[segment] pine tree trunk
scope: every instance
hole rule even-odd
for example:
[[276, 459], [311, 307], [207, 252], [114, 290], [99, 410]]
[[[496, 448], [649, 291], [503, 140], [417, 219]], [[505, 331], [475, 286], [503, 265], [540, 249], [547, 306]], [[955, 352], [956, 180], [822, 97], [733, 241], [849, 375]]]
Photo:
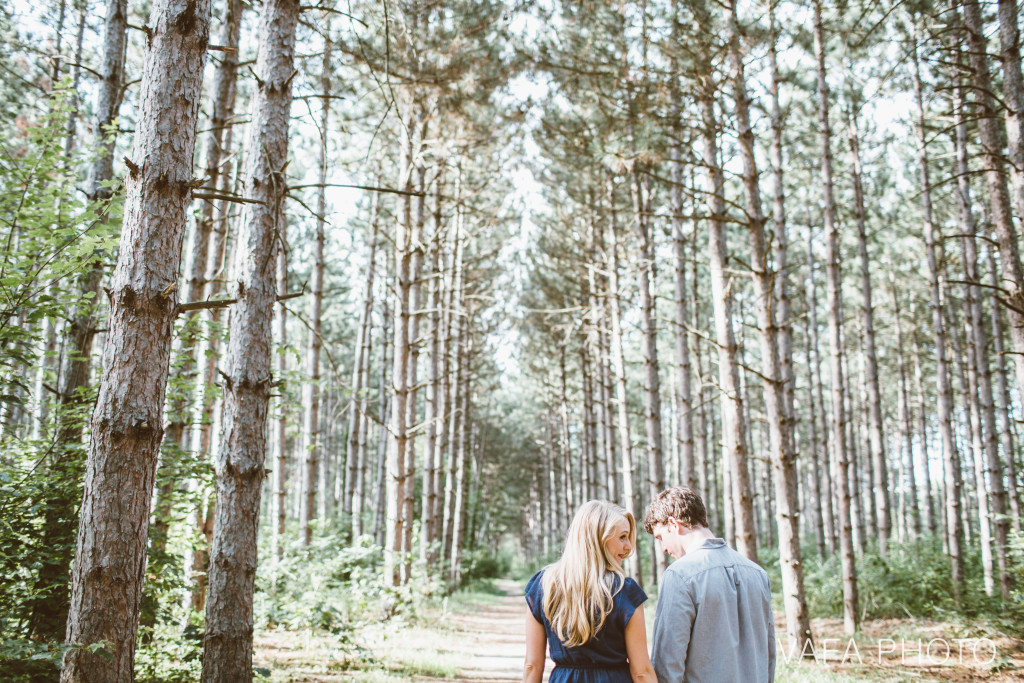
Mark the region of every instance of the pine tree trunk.
[[[820, 388], [817, 378], [820, 373], [814, 338], [811, 334], [809, 316], [804, 316], [805, 361], [807, 369], [807, 402], [810, 433], [810, 444], [809, 459], [805, 460], [806, 466], [810, 471], [814, 484], [811, 494], [814, 499], [811, 511], [819, 560], [824, 560], [830, 552], [836, 552], [832, 542], [834, 526], [831, 487], [831, 479], [828, 475], [828, 453], [824, 438], [827, 419], [818, 400]], [[812, 296], [810, 306], [812, 313], [816, 306]], [[814, 278], [812, 268], [808, 279]], [[825, 477], [820, 476], [824, 465]], [[821, 421], [821, 429], [819, 432], [819, 416]]]
[[[205, 161], [206, 185], [225, 194], [231, 183], [230, 170], [223, 167], [229, 164], [232, 135], [231, 122], [234, 116], [237, 86], [238, 56], [237, 52], [244, 8], [240, 0], [230, 0], [226, 3], [218, 44], [226, 47], [214, 72], [213, 89], [213, 105], [206, 142]], [[196, 232], [205, 231], [207, 243], [202, 249], [192, 248], [193, 263], [201, 251], [205, 253], [200, 276], [203, 286], [194, 297], [210, 300], [220, 290], [220, 285], [214, 281], [221, 274], [221, 265], [224, 258], [227, 224], [227, 201], [221, 201], [219, 207], [211, 200], [204, 200]], [[205, 608], [207, 569], [209, 544], [212, 537], [212, 496], [204, 491], [200, 494], [201, 503], [190, 514], [190, 525], [199, 535], [198, 542], [191, 545], [186, 554], [186, 572], [192, 586], [189, 602], [192, 609], [200, 611]], [[217, 356], [217, 333], [213, 333], [198, 354], [202, 371], [198, 378], [198, 393], [202, 400], [197, 407], [199, 427], [197, 458], [205, 462], [210, 455], [213, 405], [207, 396], [214, 381]], [[219, 320], [220, 308], [207, 310], [206, 321]], [[206, 488], [198, 482], [192, 482], [196, 489]], [[186, 434], [182, 447], [188, 447], [189, 438]]]
[[743, 180], [746, 202], [747, 230], [751, 251], [751, 265], [764, 382], [763, 395], [769, 435], [772, 477], [777, 504], [775, 505], [787, 630], [791, 653], [800, 653], [813, 646], [804, 588], [799, 526], [798, 476], [792, 437], [789, 428], [785, 380], [779, 354], [779, 330], [776, 322], [774, 281], [776, 274], [770, 265], [755, 154], [755, 139], [750, 125], [749, 100], [740, 42], [741, 34], [735, 0], [729, 7], [730, 38], [729, 45], [740, 156], [743, 163]]
[[163, 432], [163, 405], [177, 302], [174, 296], [186, 226], [186, 211], [192, 195], [192, 164], [209, 27], [210, 3], [206, 0], [187, 2], [157, 0], [151, 9], [149, 42], [142, 78], [134, 146], [128, 160], [123, 227], [117, 264], [110, 285], [110, 317], [104, 352], [103, 374], [93, 415], [72, 584], [67, 642], [88, 645], [105, 641], [111, 644], [110, 658], [81, 649], [71, 650], [65, 657], [61, 681], [114, 683], [133, 680], [135, 637], [146, 564], [146, 543], [157, 457]]
[[[324, 267], [325, 230], [326, 216], [327, 144], [330, 119], [331, 72], [332, 66], [332, 42], [330, 38], [331, 20], [328, 14], [324, 27], [324, 46], [321, 69], [321, 91], [322, 97], [320, 127], [319, 187], [317, 193], [316, 228], [313, 258], [312, 287], [309, 316], [309, 342], [306, 373], [307, 377], [304, 387], [303, 450], [305, 464], [303, 488], [305, 493], [300, 520], [301, 541], [303, 546], [309, 546], [312, 540], [312, 522], [317, 516], [318, 471], [323, 457], [320, 421], [320, 368]], [[321, 509], [325, 506], [326, 490], [323, 490], [320, 502]], [[318, 478], [322, 486], [328, 479], [325, 475]]]
[[[1004, 329], [1003, 312], [997, 298], [994, 302], [991, 318], [993, 326], [993, 353], [996, 359], [996, 375], [998, 383], [996, 410], [1000, 418], [999, 425], [1000, 440], [1007, 468], [1007, 478], [1009, 482], [1009, 506], [1011, 521], [1014, 531], [1019, 534], [1022, 530], [1022, 506], [1019, 498], [1020, 490], [1015, 460], [1016, 454], [1012, 428], [1011, 401], [1010, 397], [1008, 375], [1004, 354]], [[992, 248], [988, 248], [987, 253], [990, 286], [994, 291], [999, 285], [999, 273]]]
[[828, 252], [826, 270], [828, 283], [827, 294], [829, 313], [829, 332], [831, 352], [830, 365], [832, 389], [832, 417], [831, 434], [838, 470], [837, 474], [839, 535], [843, 583], [844, 629], [849, 636], [855, 633], [859, 622], [858, 591], [852, 532], [851, 505], [851, 488], [848, 474], [849, 460], [846, 443], [846, 400], [843, 361], [842, 328], [842, 303], [839, 243], [839, 230], [836, 220], [832, 173], [831, 134], [829, 119], [829, 98], [825, 62], [825, 40], [822, 22], [821, 0], [814, 0], [814, 37], [817, 62], [817, 88], [822, 157], [821, 173], [824, 198], [824, 228], [826, 235]]
[[[775, 15], [775, 1], [769, 3], [769, 11], [771, 38], [769, 44], [769, 61], [771, 72], [771, 97], [770, 114], [772, 134], [769, 150], [769, 157], [773, 178], [773, 205], [772, 228], [774, 233], [775, 287], [778, 327], [779, 360], [784, 384], [786, 432], [793, 441], [792, 452], [796, 454], [796, 424], [795, 405], [796, 383], [793, 361], [792, 319], [789, 291], [789, 283], [787, 219], [786, 215], [783, 149], [784, 123], [780, 105], [779, 86], [782, 78], [779, 73], [777, 61], [777, 44], [778, 36]], [[818, 481], [819, 472], [815, 467], [813, 471], [815, 501], [820, 501]]]
[[[962, 0], [963, 22], [968, 41], [969, 72], [965, 74], [976, 94], [977, 119], [992, 219], [1000, 249], [1004, 287], [1009, 287], [1008, 298], [1011, 305], [1008, 309], [1010, 338], [1013, 346], [1018, 389], [1024, 394], [1024, 268], [1021, 263], [1018, 234], [1013, 221], [1010, 193], [1007, 186], [1005, 162], [1002, 154], [1005, 130], [1003, 121], [997, 114], [992, 95], [993, 90], [987, 55], [987, 44], [978, 0]], [[1015, 62], [1006, 65], [1008, 105], [1015, 111], [1019, 111], [1024, 99], [1020, 77], [1020, 60], [1018, 55]], [[1021, 147], [1018, 122], [1016, 134], [1017, 149], [1011, 149], [1011, 167], [1024, 160], [1024, 151]], [[1024, 210], [1024, 177], [1018, 181], [1018, 210]], [[960, 29], [954, 6], [953, 29]], [[1024, 173], [1024, 168], [1017, 166], [1017, 175]], [[1006, 9], [1000, 7], [1000, 17], [1005, 14]]]
[[[673, 149], [673, 157], [671, 169], [672, 189], [672, 235], [674, 251], [674, 303], [675, 325], [673, 332], [675, 347], [675, 375], [678, 394], [678, 403], [676, 407], [676, 427], [679, 455], [679, 483], [693, 488], [697, 488], [697, 476], [694, 452], [693, 417], [693, 405], [691, 379], [691, 365], [687, 327], [690, 317], [686, 276], [687, 264], [686, 240], [683, 231], [683, 217], [685, 210], [683, 199], [683, 150], [681, 144], [676, 144]], [[676, 110], [677, 123], [681, 124], [682, 106], [678, 84], [673, 80], [674, 106]], [[677, 127], [677, 135], [682, 136]]]
[[[896, 285], [895, 273], [890, 270], [890, 285], [893, 302], [893, 317], [896, 335], [896, 343], [898, 370], [898, 407], [904, 475], [904, 480], [900, 488], [904, 502], [902, 506], [904, 513], [911, 517], [913, 530], [915, 539], [920, 537], [922, 531], [921, 516], [916, 474], [913, 459], [913, 432], [906, 358], [904, 346], [900, 300]], [[922, 474], [927, 478], [927, 471]]]
[[[920, 346], [917, 336], [917, 328], [911, 335], [914, 367], [914, 387], [918, 405], [917, 416], [917, 426], [919, 446], [918, 452], [919, 456], [918, 469], [921, 473], [923, 478], [921, 492], [924, 497], [924, 504], [922, 508], [925, 518], [925, 522], [932, 540], [936, 539], [938, 532], [937, 527], [938, 521], [934, 506], [934, 498], [932, 493], [930, 471], [930, 461], [928, 449], [929, 442], [927, 429], [926, 410], [927, 402], [924, 393]], [[912, 301], [910, 315], [911, 319], [916, 319]]]
[[[967, 303], [970, 334], [967, 345], [972, 354], [967, 365], [972, 371], [975, 386], [970, 395], [977, 403], [975, 433], [975, 486], [979, 509], [979, 526], [982, 548], [986, 592], [991, 595], [994, 590], [992, 555], [992, 532], [994, 531], [995, 550], [998, 558], [1001, 592], [1004, 600], [1008, 599], [1010, 587], [1007, 572], [1006, 544], [1008, 528], [1001, 462], [999, 458], [991, 371], [987, 355], [989, 335], [984, 317], [975, 235], [977, 227], [972, 214], [967, 146], [967, 129], [963, 114], [963, 90], [957, 89], [956, 133], [957, 165], [957, 195], [965, 280], [969, 283], [967, 287]], [[986, 470], [991, 491], [991, 510], [985, 480]]]
[[[443, 549], [444, 537], [444, 491], [445, 458], [450, 418], [448, 407], [451, 390], [450, 375], [451, 324], [452, 320], [450, 303], [452, 276], [454, 272], [454, 251], [446, 248], [448, 231], [438, 232], [438, 262], [436, 308], [438, 329], [437, 334], [438, 373], [436, 392], [436, 437], [433, 460], [433, 485], [432, 514], [433, 526], [431, 537], [439, 550]], [[439, 196], [435, 217], [436, 230], [440, 231], [443, 215], [441, 211]]]
[[[417, 186], [420, 195], [416, 199], [416, 215], [411, 224], [411, 244], [413, 248], [411, 263], [408, 375], [409, 387], [406, 410], [408, 427], [411, 433], [405, 452], [405, 484], [403, 488], [403, 516], [404, 521], [402, 547], [404, 561], [402, 569], [403, 583], [408, 582], [411, 576], [413, 555], [412, 538], [414, 515], [414, 489], [416, 458], [416, 437], [420, 430], [416, 426], [418, 414], [417, 407], [419, 393], [418, 370], [420, 350], [420, 326], [422, 303], [422, 291], [421, 281], [423, 257], [422, 237], [425, 220], [425, 169], [421, 164], [417, 170], [418, 181]], [[427, 134], [427, 125], [422, 123], [419, 130], [420, 145]]]
[[448, 423], [446, 428], [445, 449], [447, 456], [447, 466], [445, 472], [442, 557], [447, 561], [452, 555], [455, 521], [455, 508], [457, 465], [457, 441], [461, 428], [462, 413], [459, 409], [465, 369], [463, 355], [459, 352], [466, 321], [460, 306], [464, 284], [464, 239], [462, 234], [461, 173], [457, 180], [455, 229], [453, 233], [451, 286], [448, 299], [449, 319], [448, 352], [447, 409]]
[[449, 562], [450, 572], [449, 580], [452, 586], [460, 586], [462, 579], [462, 561], [463, 549], [466, 543], [470, 477], [466, 469], [470, 467], [469, 457], [470, 409], [470, 373], [468, 367], [472, 353], [472, 338], [470, 334], [470, 318], [465, 301], [465, 290], [463, 289], [460, 298], [459, 309], [465, 318], [462, 325], [463, 332], [458, 341], [457, 353], [461, 358], [458, 365], [464, 370], [461, 374], [461, 385], [458, 392], [460, 400], [457, 411], [462, 415], [458, 432], [452, 434], [457, 440], [451, 456], [456, 460], [457, 466], [455, 495], [453, 505], [453, 531], [451, 551]]
[[[272, 545], [272, 554], [279, 559], [283, 557], [283, 548], [280, 541], [286, 531], [287, 515], [287, 499], [289, 447], [287, 429], [290, 419], [289, 403], [283, 391], [277, 402], [278, 416], [274, 424], [273, 439], [273, 449], [276, 456], [274, 460], [272, 485], [274, 493]], [[288, 311], [286, 305], [282, 302], [275, 307], [275, 321], [277, 329], [277, 375], [282, 378], [287, 377], [288, 367], [288, 355], [285, 351], [288, 346]], [[287, 226], [282, 226], [282, 242], [277, 246], [276, 263], [277, 292], [286, 292], [288, 288], [288, 269]]]
[[[821, 359], [818, 317], [817, 281], [815, 277], [815, 262], [812, 230], [808, 226], [807, 249], [809, 303], [808, 326], [808, 343], [809, 383], [812, 390], [811, 400], [814, 404], [816, 414], [820, 415], [821, 423], [820, 441], [816, 445], [816, 466], [824, 471], [823, 512], [825, 532], [829, 553], [834, 553], [839, 550], [838, 497], [835, 487], [837, 478], [833, 476], [834, 449], [829, 444], [829, 431], [830, 417], [825, 403], [821, 369], [824, 364]], [[813, 363], [810, 359], [813, 351]]]
[[[615, 203], [614, 181], [608, 177], [607, 188], [609, 207], [609, 221], [604, 224], [607, 249], [608, 292], [610, 307], [612, 372], [614, 376], [616, 395], [616, 424], [618, 435], [619, 451], [621, 458], [620, 469], [622, 485], [621, 498], [623, 506], [628, 510], [633, 510], [635, 503], [633, 480], [632, 446], [629, 426], [626, 370], [623, 346], [623, 335], [621, 323], [621, 300], [619, 280], [619, 258]], [[640, 576], [635, 554], [626, 560], [625, 572], [635, 578]]]
[[706, 194], [708, 203], [709, 253], [712, 295], [719, 360], [719, 381], [721, 389], [721, 414], [723, 433], [724, 460], [728, 464], [731, 487], [727, 486], [734, 521], [737, 550], [749, 558], [757, 562], [757, 547], [752, 495], [747, 462], [748, 456], [745, 417], [737, 360], [738, 349], [733, 326], [731, 284], [726, 273], [728, 257], [726, 241], [725, 218], [724, 173], [718, 162], [719, 153], [717, 135], [718, 125], [715, 117], [711, 92], [705, 89], [698, 94], [698, 103], [701, 110], [704, 162], [707, 167]]
[[388, 426], [391, 420], [392, 402], [389, 387], [389, 369], [392, 365], [391, 358], [394, 354], [392, 320], [388, 290], [393, 284], [388, 274], [389, 260], [385, 256], [385, 272], [382, 279], [381, 298], [383, 305], [381, 328], [382, 344], [380, 372], [378, 390], [379, 413], [378, 418], [378, 436], [375, 480], [374, 536], [376, 545], [383, 547], [386, 539], [386, 508], [387, 450], [389, 437]]
[[640, 296], [640, 307], [642, 342], [642, 352], [644, 360], [644, 393], [646, 453], [648, 464], [649, 494], [652, 498], [664, 489], [664, 473], [661, 416], [659, 365], [656, 342], [657, 332], [654, 292], [656, 281], [656, 266], [653, 235], [647, 216], [648, 210], [645, 189], [638, 171], [630, 175], [635, 217], [634, 225], [639, 243], [638, 289]]
[[365, 485], [366, 437], [368, 430], [368, 398], [372, 345], [372, 325], [377, 258], [380, 202], [379, 193], [373, 194], [371, 212], [371, 231], [366, 283], [363, 298], [363, 307], [354, 365], [347, 437], [346, 460], [348, 471], [343, 506], [344, 514], [350, 517], [353, 542], [363, 533], [363, 504]]
[[891, 517], [889, 501], [889, 481], [885, 448], [886, 442], [882, 411], [883, 407], [879, 383], [870, 266], [867, 243], [867, 233], [857, 119], [855, 113], [848, 121], [856, 217], [858, 232], [858, 243], [861, 266], [862, 321], [863, 328], [865, 372], [872, 467], [873, 472], [874, 512], [877, 521], [878, 545], [881, 556], [885, 557], [891, 533]]
[[959, 606], [962, 599], [964, 584], [963, 529], [961, 525], [960, 500], [960, 475], [959, 460], [953, 437], [952, 390], [947, 363], [947, 339], [941, 298], [938, 247], [939, 242], [933, 222], [929, 165], [926, 140], [924, 107], [918, 78], [915, 74], [917, 100], [919, 156], [924, 220], [924, 235], [929, 266], [932, 315], [932, 328], [936, 352], [936, 375], [938, 398], [938, 425], [942, 441], [945, 481], [953, 493], [947, 497], [946, 518], [947, 534], [952, 570], [954, 599]]
[[[949, 292], [947, 267], [944, 247], [940, 252], [942, 265], [940, 287], [949, 345], [949, 362], [952, 375], [959, 381], [959, 395], [963, 402], [962, 434], [957, 428], [957, 389], [951, 386], [952, 407], [954, 418], [954, 443], [958, 456], [958, 464], [962, 468], [960, 490], [958, 495], [965, 538], [965, 547], [973, 547], [975, 538], [974, 520], [979, 519], [978, 511], [979, 501], [974, 500], [972, 496], [966, 495], [970, 482], [974, 481], [974, 462], [982, 457], [981, 452], [980, 416], [977, 411], [977, 389], [973, 368], [970, 383], [966, 366], [969, 356], [964, 352], [967, 319], [961, 320], [953, 306]], [[986, 530], [989, 539], [988, 562], [991, 569], [991, 553], [990, 532]], [[947, 497], [949, 493], [948, 482], [944, 482], [947, 486]], [[983, 550], [983, 565], [985, 560]]]
[[432, 566], [436, 560], [437, 525], [435, 519], [438, 491], [435, 487], [438, 479], [437, 470], [440, 464], [436, 459], [439, 429], [440, 401], [440, 356], [442, 352], [441, 325], [442, 279], [440, 265], [440, 255], [443, 237], [443, 226], [441, 212], [441, 183], [439, 178], [437, 183], [434, 229], [430, 250], [428, 305], [429, 334], [427, 343], [428, 353], [424, 423], [425, 427], [424, 460], [422, 475], [421, 514], [421, 538], [420, 557], [426, 567]]
[[267, 417], [272, 381], [271, 358], [271, 329], [275, 296], [274, 243], [284, 228], [285, 175], [295, 36], [300, 4], [295, 0], [266, 0], [261, 14], [255, 74], [257, 81], [253, 97], [242, 186], [243, 196], [261, 201], [242, 205], [234, 272], [237, 302], [231, 313], [224, 377], [224, 413], [221, 441], [215, 463], [217, 501], [213, 547], [211, 551], [202, 678], [203, 683], [251, 680], [252, 675], [253, 595], [257, 557], [257, 536], [267, 440]]
[[1005, 108], [1005, 122], [1007, 135], [1009, 166], [1013, 189], [1013, 200], [1018, 217], [1024, 216], [1024, 78], [1021, 71], [1021, 61], [1020, 40], [1018, 24], [1018, 5], [1016, 0], [999, 0], [998, 4], [1001, 56], [1003, 72], [1002, 86]]

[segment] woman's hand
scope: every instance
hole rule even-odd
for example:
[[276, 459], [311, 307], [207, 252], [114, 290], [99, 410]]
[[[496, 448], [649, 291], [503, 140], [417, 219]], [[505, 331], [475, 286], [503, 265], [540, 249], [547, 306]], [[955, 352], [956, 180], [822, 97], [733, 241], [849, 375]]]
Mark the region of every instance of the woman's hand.
[[523, 683], [540, 683], [543, 677], [546, 655], [546, 635], [544, 627], [534, 618], [533, 614], [527, 611], [525, 628], [526, 636], [526, 652], [523, 677]]
[[627, 624], [625, 631], [625, 641], [630, 671], [633, 683], [656, 683], [656, 677], [650, 659], [647, 646], [647, 637], [643, 607], [638, 607]]

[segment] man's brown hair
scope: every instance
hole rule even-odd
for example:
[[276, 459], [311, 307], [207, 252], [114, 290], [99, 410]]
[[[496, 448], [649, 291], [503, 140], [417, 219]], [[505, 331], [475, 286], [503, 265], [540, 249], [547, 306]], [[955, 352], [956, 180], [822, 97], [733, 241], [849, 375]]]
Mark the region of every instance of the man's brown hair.
[[670, 518], [676, 519], [684, 526], [688, 528], [708, 527], [706, 508], [700, 496], [691, 488], [684, 486], [676, 486], [664, 490], [655, 497], [647, 508], [643, 521], [643, 528], [649, 534], [654, 534], [653, 526], [668, 524]]

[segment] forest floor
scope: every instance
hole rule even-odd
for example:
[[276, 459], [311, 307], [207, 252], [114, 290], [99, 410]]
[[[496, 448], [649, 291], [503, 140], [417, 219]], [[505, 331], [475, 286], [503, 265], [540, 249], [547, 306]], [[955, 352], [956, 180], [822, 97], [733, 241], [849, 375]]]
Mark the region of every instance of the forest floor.
[[[522, 583], [509, 580], [497, 580], [484, 591], [460, 593], [409, 621], [391, 620], [368, 625], [347, 637], [280, 631], [256, 633], [256, 665], [266, 680], [275, 683], [390, 683], [401, 681], [464, 683], [514, 683], [521, 680], [524, 653]], [[813, 659], [788, 660], [780, 650], [777, 683], [851, 683], [855, 681], [937, 683], [975, 681], [1024, 681], [1024, 643], [1001, 634], [983, 632], [975, 628], [970, 634], [950, 623], [906, 619], [867, 622], [854, 640], [842, 635], [842, 620], [818, 619], [813, 622], [817, 650]], [[646, 606], [648, 629], [653, 622], [653, 603]], [[782, 615], [777, 614], [777, 634], [784, 634]]]

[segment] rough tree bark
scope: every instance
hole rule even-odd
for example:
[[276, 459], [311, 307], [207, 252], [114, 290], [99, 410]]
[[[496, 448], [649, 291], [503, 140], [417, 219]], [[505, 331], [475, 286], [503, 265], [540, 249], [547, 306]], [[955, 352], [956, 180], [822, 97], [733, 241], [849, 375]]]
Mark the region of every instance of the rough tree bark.
[[233, 280], [237, 301], [231, 315], [224, 375], [224, 416], [216, 462], [217, 501], [213, 547], [211, 551], [202, 678], [203, 683], [223, 683], [252, 679], [253, 595], [257, 556], [257, 535], [267, 439], [267, 415], [272, 381], [271, 358], [271, 329], [275, 296], [274, 244], [284, 223], [285, 176], [294, 56], [295, 32], [299, 11], [299, 0], [267, 0], [261, 12], [253, 97], [242, 186], [244, 196], [261, 202], [244, 204], [240, 217]]
[[65, 657], [61, 681], [124, 683], [133, 679], [135, 637], [146, 564], [146, 544], [156, 464], [163, 431], [163, 405], [177, 304], [175, 295], [188, 208], [194, 186], [192, 164], [209, 28], [209, 0], [156, 0], [149, 19], [150, 32], [141, 85], [134, 147], [126, 160], [125, 211], [118, 260], [109, 288], [110, 316], [104, 352], [103, 373], [93, 416], [73, 576], [67, 642], [87, 645], [104, 641], [112, 644], [111, 658], [80, 649], [72, 650]]

